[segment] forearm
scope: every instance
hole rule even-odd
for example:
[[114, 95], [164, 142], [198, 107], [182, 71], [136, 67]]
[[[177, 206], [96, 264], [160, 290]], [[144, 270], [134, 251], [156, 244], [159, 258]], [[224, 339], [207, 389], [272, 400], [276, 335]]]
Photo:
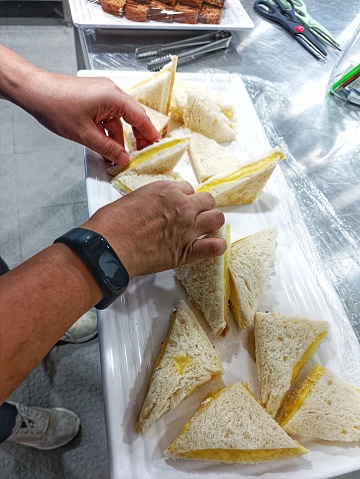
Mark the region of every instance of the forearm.
[[0, 44], [0, 95], [28, 111], [34, 98], [34, 95], [37, 90], [38, 75], [43, 71], [31, 63]]
[[60, 244], [51, 246], [0, 278], [0, 405], [42, 359], [61, 337], [78, 318], [101, 300], [103, 294], [91, 275], [81, 261], [67, 246]]

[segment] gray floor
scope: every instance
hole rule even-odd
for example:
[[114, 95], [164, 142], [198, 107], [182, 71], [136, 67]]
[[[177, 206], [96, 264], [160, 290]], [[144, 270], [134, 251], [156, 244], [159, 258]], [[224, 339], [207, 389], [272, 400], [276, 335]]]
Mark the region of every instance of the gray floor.
[[[0, 99], [0, 253], [12, 269], [51, 243], [59, 235], [87, 219], [87, 214], [82, 147], [57, 137], [46, 130], [24, 111]], [[57, 450], [44, 452], [5, 443], [0, 446], [0, 479], [47, 479], [74, 478], [100, 479], [109, 477], [98, 344], [96, 339], [79, 346], [71, 345], [56, 346], [13, 395], [13, 399], [28, 405], [49, 406], [62, 406], [72, 409], [80, 416], [82, 423], [80, 435], [70, 444]], [[76, 75], [77, 67], [73, 29], [63, 26], [60, 20], [41, 19], [37, 23], [28, 19], [26, 27], [17, 25], [17, 19], [4, 19], [0, 20], [0, 42], [17, 52], [39, 66], [51, 71]]]

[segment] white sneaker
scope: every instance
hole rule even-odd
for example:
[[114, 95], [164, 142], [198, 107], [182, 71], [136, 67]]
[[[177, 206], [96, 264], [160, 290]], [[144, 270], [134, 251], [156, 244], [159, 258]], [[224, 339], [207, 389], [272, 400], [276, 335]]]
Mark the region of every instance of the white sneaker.
[[70, 329], [61, 337], [59, 341], [71, 343], [82, 343], [88, 341], [92, 339], [96, 336], [98, 332], [97, 325], [97, 316], [95, 310], [91, 309], [76, 321]]
[[69, 410], [61, 408], [49, 408], [27, 407], [20, 403], [8, 402], [17, 408], [18, 412], [12, 433], [7, 441], [43, 450], [51, 450], [62, 446], [68, 443], [78, 434], [80, 426], [80, 419], [76, 414]]

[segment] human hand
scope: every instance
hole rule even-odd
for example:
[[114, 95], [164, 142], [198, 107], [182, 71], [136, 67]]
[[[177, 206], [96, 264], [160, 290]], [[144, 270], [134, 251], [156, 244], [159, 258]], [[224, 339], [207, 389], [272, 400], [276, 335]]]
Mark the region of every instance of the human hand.
[[[87, 146], [101, 155], [107, 160], [123, 165], [128, 162], [128, 155], [124, 147], [124, 142], [122, 126], [120, 118], [122, 118], [133, 127], [138, 149], [144, 148], [161, 138], [145, 112], [144, 108], [127, 94], [108, 78], [84, 78], [60, 75], [39, 70], [37, 74], [36, 88], [33, 93], [31, 101], [27, 109], [40, 123], [53, 132], [63, 137]], [[108, 131], [108, 137], [104, 131]]]
[[210, 193], [195, 193], [191, 185], [184, 181], [158, 181], [140, 188], [120, 199], [100, 209], [82, 226], [88, 229], [98, 232], [106, 238], [118, 255], [129, 273], [130, 278], [174, 268], [199, 259], [218, 256], [224, 253], [226, 249], [226, 242], [220, 238], [201, 238], [202, 235], [215, 232], [223, 225], [225, 220], [223, 213], [219, 210], [214, 209], [215, 201]]

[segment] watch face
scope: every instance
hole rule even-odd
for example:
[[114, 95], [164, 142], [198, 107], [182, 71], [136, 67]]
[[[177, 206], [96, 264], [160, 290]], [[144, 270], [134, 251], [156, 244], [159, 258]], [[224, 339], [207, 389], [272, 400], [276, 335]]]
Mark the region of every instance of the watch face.
[[107, 243], [100, 237], [93, 236], [85, 241], [86, 248], [93, 259], [100, 269], [103, 274], [107, 279], [110, 286], [116, 289], [126, 287], [128, 282], [127, 274], [125, 269], [112, 252]]

